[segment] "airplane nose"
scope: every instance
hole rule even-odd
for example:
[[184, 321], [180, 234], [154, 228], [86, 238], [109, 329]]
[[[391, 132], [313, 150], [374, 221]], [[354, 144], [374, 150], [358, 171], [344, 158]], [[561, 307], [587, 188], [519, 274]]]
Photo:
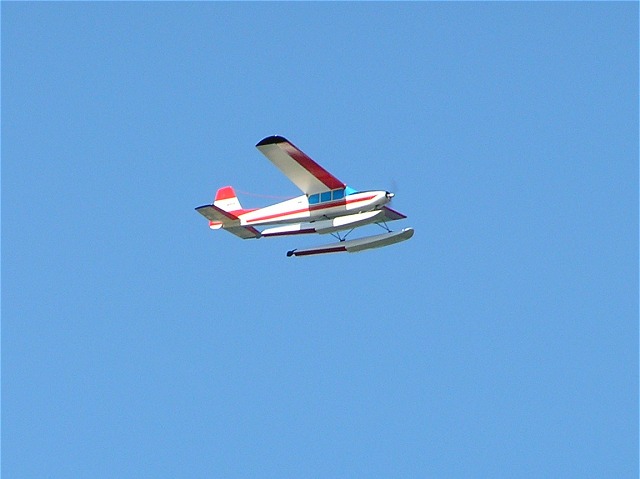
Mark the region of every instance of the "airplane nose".
[[386, 192], [386, 196], [390, 201], [395, 195], [395, 194], [390, 192]]

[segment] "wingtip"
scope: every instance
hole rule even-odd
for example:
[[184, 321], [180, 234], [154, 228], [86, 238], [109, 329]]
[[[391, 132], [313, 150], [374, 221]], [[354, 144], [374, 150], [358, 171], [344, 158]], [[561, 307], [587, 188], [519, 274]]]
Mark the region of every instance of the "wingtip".
[[267, 145], [280, 143], [284, 142], [288, 142], [289, 141], [285, 138], [281, 136], [277, 135], [273, 135], [265, 138], [256, 144], [256, 147], [264, 146]]

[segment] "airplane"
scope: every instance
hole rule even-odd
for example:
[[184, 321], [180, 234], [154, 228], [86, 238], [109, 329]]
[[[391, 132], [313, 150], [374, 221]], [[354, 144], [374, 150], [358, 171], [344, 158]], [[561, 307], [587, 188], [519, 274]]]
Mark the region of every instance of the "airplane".
[[[407, 217], [387, 206], [395, 194], [382, 190], [357, 191], [336, 178], [284, 137], [275, 135], [264, 138], [255, 146], [264, 155], [302, 191], [303, 195], [262, 208], [252, 209], [243, 209], [233, 188], [229, 185], [218, 189], [213, 203], [194, 208], [209, 221], [209, 227], [214, 230], [223, 229], [243, 239], [311, 234], [332, 234], [339, 243], [287, 251], [287, 256], [307, 256], [331, 253], [346, 252], [352, 253], [386, 246], [410, 239], [414, 233], [412, 227], [393, 232], [388, 228], [387, 222], [403, 219]], [[386, 233], [350, 240], [345, 239], [355, 228], [374, 223], [382, 227]]]

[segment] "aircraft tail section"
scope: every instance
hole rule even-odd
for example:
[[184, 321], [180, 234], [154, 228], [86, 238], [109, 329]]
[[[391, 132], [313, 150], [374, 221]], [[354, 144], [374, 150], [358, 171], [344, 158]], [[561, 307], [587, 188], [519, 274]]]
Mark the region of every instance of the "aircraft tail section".
[[261, 233], [255, 228], [251, 226], [241, 225], [238, 216], [232, 212], [228, 212], [214, 204], [212, 205], [205, 205], [196, 208], [196, 211], [209, 220], [209, 227], [212, 229], [219, 229], [223, 228], [231, 233], [244, 239], [261, 237]]
[[219, 189], [216, 194], [213, 205], [227, 212], [243, 211], [241, 205], [234, 190], [232, 186], [226, 186]]

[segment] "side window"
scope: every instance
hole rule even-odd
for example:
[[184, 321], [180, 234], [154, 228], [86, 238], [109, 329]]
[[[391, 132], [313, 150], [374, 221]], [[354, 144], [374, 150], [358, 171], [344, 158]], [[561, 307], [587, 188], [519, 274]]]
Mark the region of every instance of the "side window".
[[314, 194], [309, 196], [309, 204], [317, 204], [319, 201], [319, 194]]
[[331, 201], [331, 192], [329, 191], [330, 192], [325, 192], [321, 193], [321, 202]]
[[344, 198], [344, 190], [340, 189], [341, 190], [334, 190], [333, 193], [333, 199], [335, 200]]

